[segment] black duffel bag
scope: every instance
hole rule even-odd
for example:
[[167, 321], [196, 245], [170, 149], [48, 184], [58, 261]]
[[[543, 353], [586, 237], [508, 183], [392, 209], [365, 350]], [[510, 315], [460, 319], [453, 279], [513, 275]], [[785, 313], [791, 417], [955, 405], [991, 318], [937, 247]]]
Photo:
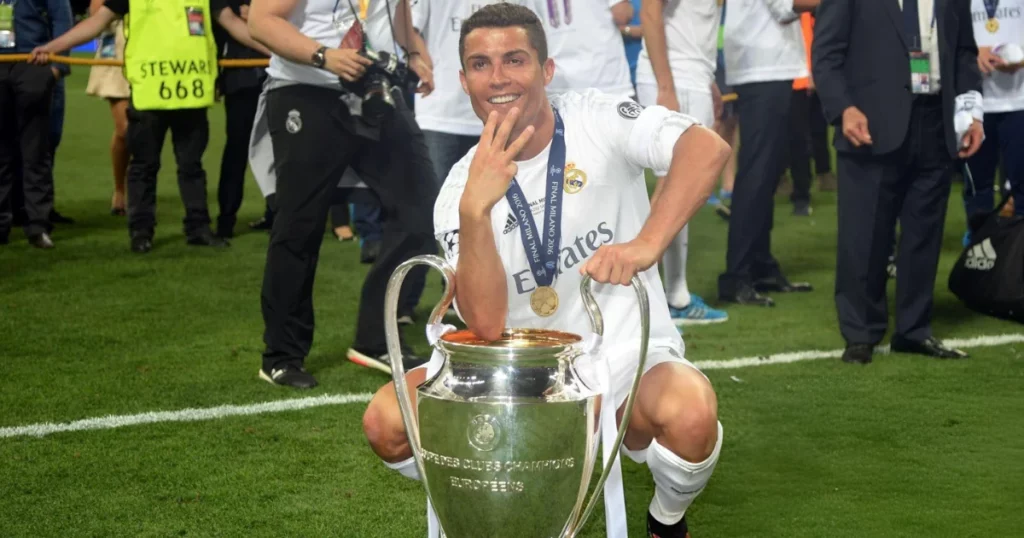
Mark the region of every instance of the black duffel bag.
[[949, 289], [965, 306], [977, 312], [998, 318], [1024, 323], [1024, 217], [1000, 217], [1000, 211], [1010, 198], [1006, 196], [997, 208], [982, 218], [977, 226], [972, 226], [971, 241], [960, 256], [950, 274], [948, 284]]

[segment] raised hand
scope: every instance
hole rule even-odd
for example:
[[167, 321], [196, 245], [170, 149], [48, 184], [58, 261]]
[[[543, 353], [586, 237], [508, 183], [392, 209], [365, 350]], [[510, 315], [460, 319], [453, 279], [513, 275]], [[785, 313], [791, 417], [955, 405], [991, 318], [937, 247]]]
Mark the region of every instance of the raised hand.
[[626, 243], [601, 246], [590, 259], [586, 261], [580, 269], [580, 275], [589, 275], [595, 282], [625, 285], [630, 285], [632, 278], [639, 272], [649, 269], [659, 259], [660, 255], [656, 246], [638, 238]]
[[476, 216], [489, 215], [491, 209], [505, 194], [512, 179], [519, 172], [514, 160], [531, 138], [535, 130], [533, 126], [527, 126], [515, 140], [509, 143], [513, 128], [520, 115], [519, 108], [512, 108], [498, 127], [498, 113], [493, 111], [489, 114], [474, 156], [471, 162], [467, 183], [460, 202], [460, 212]]

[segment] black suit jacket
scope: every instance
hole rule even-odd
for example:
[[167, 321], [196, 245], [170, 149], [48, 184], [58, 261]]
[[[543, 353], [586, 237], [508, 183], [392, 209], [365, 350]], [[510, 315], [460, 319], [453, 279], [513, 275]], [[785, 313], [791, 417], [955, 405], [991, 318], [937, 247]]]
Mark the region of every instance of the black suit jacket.
[[[903, 16], [898, 0], [821, 0], [816, 15], [812, 48], [812, 73], [827, 121], [836, 126], [835, 145], [837, 151], [880, 155], [899, 149], [907, 135], [913, 96], [910, 87], [909, 49], [903, 28]], [[977, 65], [977, 48], [974, 38], [969, 0], [934, 0], [938, 41], [941, 90], [947, 146], [951, 156], [955, 156], [959, 146], [953, 126], [954, 97], [970, 90], [981, 91], [981, 77]], [[873, 145], [856, 148], [841, 134], [842, 112], [849, 106], [855, 106], [866, 115]]]

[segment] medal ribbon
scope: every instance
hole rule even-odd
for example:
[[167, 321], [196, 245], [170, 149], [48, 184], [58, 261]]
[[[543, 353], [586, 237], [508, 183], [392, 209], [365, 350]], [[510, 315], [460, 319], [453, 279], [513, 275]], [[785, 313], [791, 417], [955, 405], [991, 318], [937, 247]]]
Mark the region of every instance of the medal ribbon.
[[996, 18], [996, 11], [998, 8], [999, 0], [984, 0], [984, 6], [986, 10], [989, 20], [992, 20]]
[[565, 158], [564, 124], [557, 110], [553, 108], [555, 127], [547, 167], [547, 178], [543, 219], [544, 237], [540, 236], [538, 227], [535, 222], [529, 205], [517, 180], [513, 178], [506, 193], [506, 198], [520, 225], [520, 233], [530, 266], [538, 287], [551, 285], [557, 272], [560, 242], [560, 231]]

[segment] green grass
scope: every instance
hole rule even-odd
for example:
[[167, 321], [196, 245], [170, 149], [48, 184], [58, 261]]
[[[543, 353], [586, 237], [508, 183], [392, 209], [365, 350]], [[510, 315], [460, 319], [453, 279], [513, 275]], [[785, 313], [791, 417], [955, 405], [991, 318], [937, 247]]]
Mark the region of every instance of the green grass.
[[[126, 220], [108, 215], [112, 184], [107, 146], [112, 125], [105, 102], [83, 95], [87, 70], [77, 67], [69, 85], [67, 127], [57, 163], [57, 208], [79, 222], [55, 230], [55, 251], [32, 250], [15, 229], [10, 245], [0, 248], [0, 427], [68, 421], [105, 415], [268, 401], [309, 395], [373, 391], [389, 378], [346, 362], [343, 353], [351, 341], [365, 266], [359, 264], [357, 246], [325, 237], [315, 290], [317, 333], [308, 366], [322, 384], [308, 394], [274, 387], [256, 379], [263, 342], [259, 295], [267, 236], [242, 230], [263, 208], [255, 183], [249, 181], [237, 238], [226, 252], [185, 246], [173, 158], [168, 139], [161, 173], [155, 249], [146, 257], [129, 253]], [[973, 349], [970, 361], [944, 362], [906, 355], [881, 355], [869, 367], [854, 367], [832, 360], [707, 373], [718, 391], [726, 444], [713, 479], [687, 516], [696, 537], [1012, 536], [1024, 525], [1019, 505], [1024, 495], [1024, 365], [1021, 345]], [[363, 403], [192, 423], [167, 423], [30, 438], [0, 439], [1, 536], [362, 536], [424, 536], [423, 495], [418, 485], [385, 468], [369, 451], [360, 427]], [[699, 361], [841, 346], [833, 301], [836, 214], [834, 196], [814, 191], [812, 218], [792, 217], [786, 200], [778, 199], [772, 247], [791, 279], [813, 282], [815, 293], [777, 297], [776, 309], [730, 308], [729, 323], [686, 330], [688, 357]], [[1020, 326], [970, 313], [945, 288], [945, 279], [960, 249], [963, 220], [959, 194], [953, 193], [936, 290], [934, 332], [945, 338], [1020, 332]], [[716, 277], [723, 268], [727, 225], [705, 209], [691, 226], [689, 274], [692, 289], [713, 302]], [[653, 484], [645, 467], [624, 461], [631, 536], [641, 536]], [[223, 108], [211, 110], [211, 142], [205, 160], [210, 179], [211, 212], [216, 215], [216, 183], [223, 140]], [[437, 275], [433, 275], [419, 313], [423, 318], [438, 299]], [[600, 509], [584, 534], [603, 536]]]

